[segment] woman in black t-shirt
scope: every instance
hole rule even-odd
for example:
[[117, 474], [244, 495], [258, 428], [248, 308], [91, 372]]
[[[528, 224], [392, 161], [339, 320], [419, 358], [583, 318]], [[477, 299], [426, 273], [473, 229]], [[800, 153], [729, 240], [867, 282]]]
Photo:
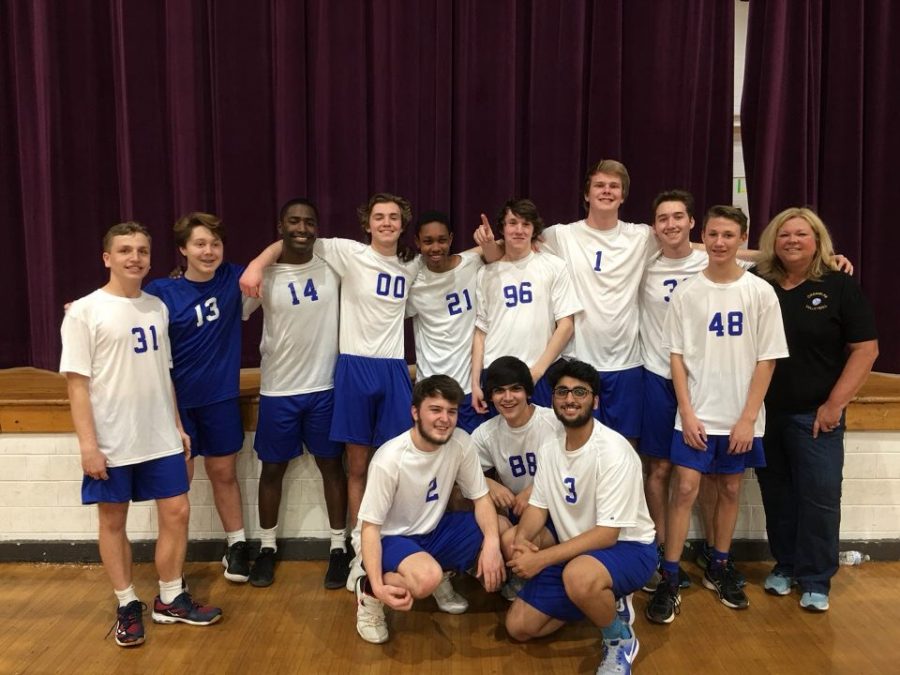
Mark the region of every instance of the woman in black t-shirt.
[[802, 608], [823, 613], [829, 607], [830, 578], [837, 572], [845, 408], [867, 378], [879, 351], [872, 310], [853, 278], [834, 269], [832, 241], [822, 220], [808, 208], [789, 208], [776, 216], [761, 235], [757, 273], [772, 284], [780, 301], [790, 356], [778, 362], [765, 401], [767, 418], [764, 442], [767, 466], [757, 470], [765, 511], [768, 540], [776, 565], [763, 584], [767, 593], [788, 596], [794, 583], [800, 586]]

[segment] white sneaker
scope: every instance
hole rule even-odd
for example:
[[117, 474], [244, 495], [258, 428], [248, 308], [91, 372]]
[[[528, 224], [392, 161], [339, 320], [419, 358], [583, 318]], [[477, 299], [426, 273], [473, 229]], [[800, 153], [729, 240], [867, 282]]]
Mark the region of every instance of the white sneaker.
[[639, 651], [639, 642], [632, 632], [632, 637], [628, 639], [604, 640], [604, 651], [602, 660], [596, 672], [597, 675], [629, 675], [632, 671], [632, 665]]
[[617, 600], [616, 605], [616, 612], [619, 619], [624, 623], [629, 626], [633, 625], [635, 618], [633, 604], [633, 594], [629, 594]]
[[432, 594], [436, 601], [439, 609], [444, 612], [451, 614], [460, 614], [465, 612], [468, 608], [468, 603], [465, 598], [455, 591], [450, 580], [451, 572], [444, 572], [442, 580]]
[[362, 566], [361, 555], [357, 553], [357, 554], [351, 561], [348, 575], [345, 587], [348, 592], [355, 592], [356, 588], [356, 583], [359, 578], [365, 574], [365, 572]]
[[364, 575], [358, 578], [356, 587], [357, 603], [357, 632], [365, 641], [375, 644], [381, 644], [388, 640], [389, 634], [386, 622], [383, 603], [376, 598], [363, 592], [362, 588], [366, 577]]

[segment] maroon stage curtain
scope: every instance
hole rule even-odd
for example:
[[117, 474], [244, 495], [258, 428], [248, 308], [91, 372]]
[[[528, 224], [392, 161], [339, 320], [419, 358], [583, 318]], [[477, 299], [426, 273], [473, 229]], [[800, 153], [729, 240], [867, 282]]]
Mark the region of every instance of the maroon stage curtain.
[[900, 36], [900, 6], [890, 0], [865, 0], [861, 2], [829, 2], [821, 0], [793, 0], [789, 2], [752, 0], [749, 10], [746, 69], [741, 115], [744, 151], [751, 215], [756, 236], [776, 213], [790, 206], [809, 205], [821, 215], [834, 237], [837, 249], [853, 260], [867, 298], [873, 303], [878, 323], [881, 355], [876, 363], [876, 370], [900, 373], [900, 318], [892, 298], [892, 271], [900, 241], [897, 227], [891, 221], [896, 193], [889, 158], [900, 158], [900, 129], [895, 123], [900, 117], [900, 52], [893, 40]]
[[[0, 201], [4, 247], [0, 253], [0, 281], [5, 288], [0, 329], [0, 366], [57, 367], [63, 302], [85, 294], [105, 281], [99, 251], [101, 234], [112, 224], [129, 218], [142, 221], [154, 232], [154, 274], [165, 274], [177, 262], [170, 229], [177, 216], [193, 209], [222, 215], [228, 228], [227, 258], [243, 263], [274, 238], [278, 203], [305, 194], [320, 205], [321, 235], [360, 236], [354, 209], [375, 191], [389, 190], [410, 198], [416, 211], [437, 208], [451, 212], [459, 248], [468, 246], [482, 210], [492, 218], [500, 204], [513, 195], [533, 197], [548, 224], [581, 218], [581, 183], [586, 166], [604, 156], [620, 159], [630, 168], [634, 187], [622, 214], [629, 220], [647, 221], [650, 199], [661, 189], [683, 187], [694, 191], [699, 206], [730, 201], [733, 20], [733, 3], [709, 0], [658, 3], [651, 0], [381, 0], [375, 3], [346, 0], [227, 0], [54, 2], [50, 0], [7, 0], [0, 7]], [[244, 365], [258, 364], [257, 333], [249, 332], [244, 341]]]

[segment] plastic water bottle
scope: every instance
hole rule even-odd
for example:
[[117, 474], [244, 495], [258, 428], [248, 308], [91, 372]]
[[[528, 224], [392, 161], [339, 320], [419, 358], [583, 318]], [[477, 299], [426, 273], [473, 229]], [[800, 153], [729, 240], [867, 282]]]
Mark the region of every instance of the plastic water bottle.
[[857, 566], [862, 564], [862, 563], [870, 560], [870, 556], [854, 550], [849, 551], [844, 551], [839, 553], [839, 564], [847, 566]]

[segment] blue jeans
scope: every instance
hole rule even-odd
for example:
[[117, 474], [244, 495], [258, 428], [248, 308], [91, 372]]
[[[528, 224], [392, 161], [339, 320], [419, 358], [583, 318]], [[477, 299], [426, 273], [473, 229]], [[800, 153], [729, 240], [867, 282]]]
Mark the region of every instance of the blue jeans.
[[829, 593], [831, 578], [838, 569], [842, 473], [844, 458], [844, 418], [833, 432], [819, 432], [818, 438], [813, 439], [812, 428], [816, 413], [794, 414], [770, 413], [767, 419], [764, 442], [767, 467], [756, 469], [766, 516], [766, 525], [770, 549], [776, 561], [775, 571], [795, 579], [804, 592]]

